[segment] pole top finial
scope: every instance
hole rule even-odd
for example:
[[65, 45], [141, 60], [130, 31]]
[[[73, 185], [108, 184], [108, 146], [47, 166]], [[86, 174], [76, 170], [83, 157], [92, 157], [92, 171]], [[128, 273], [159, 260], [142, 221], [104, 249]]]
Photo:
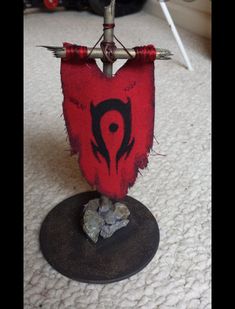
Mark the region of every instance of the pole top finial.
[[104, 8], [106, 8], [110, 10], [112, 14], [112, 16], [115, 10], [115, 0], [111, 0], [109, 5]]

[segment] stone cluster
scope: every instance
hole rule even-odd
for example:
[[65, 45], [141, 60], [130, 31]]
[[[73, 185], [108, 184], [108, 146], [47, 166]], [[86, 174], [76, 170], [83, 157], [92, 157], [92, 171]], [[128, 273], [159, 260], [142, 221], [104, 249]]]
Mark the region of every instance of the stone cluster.
[[113, 203], [111, 200], [104, 196], [99, 199], [95, 199], [91, 200], [84, 206], [83, 229], [84, 231], [92, 241], [96, 243], [98, 240], [99, 235], [105, 238], [111, 237], [115, 232], [121, 228], [126, 226], [129, 222], [128, 218], [130, 213], [126, 205], [122, 203], [118, 202]]

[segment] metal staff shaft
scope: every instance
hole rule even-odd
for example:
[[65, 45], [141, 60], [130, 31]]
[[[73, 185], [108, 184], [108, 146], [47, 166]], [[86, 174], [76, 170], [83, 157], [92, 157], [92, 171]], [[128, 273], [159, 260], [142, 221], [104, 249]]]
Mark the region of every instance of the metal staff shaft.
[[[110, 5], [105, 7], [104, 8], [104, 24], [114, 24], [115, 12], [115, 0], [111, 0]], [[111, 29], [104, 29], [104, 38], [103, 42], [108, 43], [113, 43], [113, 28], [109, 28]], [[113, 64], [108, 62], [103, 62], [103, 70], [104, 74], [108, 77], [112, 77], [113, 68]]]
[[[104, 7], [104, 24], [112, 24], [114, 23], [115, 9], [115, 0], [111, 0], [110, 5], [106, 7]], [[113, 64], [111, 63], [103, 62], [103, 73], [108, 77], [112, 77], [113, 69]], [[108, 42], [112, 43], [113, 41], [113, 28], [109, 29], [105, 29], [104, 32], [104, 42]], [[104, 195], [103, 196], [102, 194], [101, 199], [105, 200], [106, 198], [109, 202], [110, 199]]]

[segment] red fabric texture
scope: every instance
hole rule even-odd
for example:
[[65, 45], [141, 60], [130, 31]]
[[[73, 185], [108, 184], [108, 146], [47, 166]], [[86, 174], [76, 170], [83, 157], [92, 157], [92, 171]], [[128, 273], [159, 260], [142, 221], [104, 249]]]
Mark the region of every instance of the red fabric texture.
[[[145, 168], [148, 163], [148, 155], [153, 143], [155, 94], [154, 81], [154, 61], [145, 62], [134, 59], [127, 61], [112, 78], [107, 78], [99, 68], [94, 60], [73, 58], [66, 61], [61, 60], [61, 72], [62, 88], [64, 96], [63, 107], [64, 117], [73, 154], [79, 154], [79, 162], [80, 168], [87, 182], [101, 193], [113, 199], [123, 198], [128, 193], [128, 188], [134, 185], [139, 169]], [[66, 42], [63, 46], [70, 46]]]
[[44, 0], [43, 2], [46, 8], [50, 10], [54, 10], [59, 4], [59, 0]]

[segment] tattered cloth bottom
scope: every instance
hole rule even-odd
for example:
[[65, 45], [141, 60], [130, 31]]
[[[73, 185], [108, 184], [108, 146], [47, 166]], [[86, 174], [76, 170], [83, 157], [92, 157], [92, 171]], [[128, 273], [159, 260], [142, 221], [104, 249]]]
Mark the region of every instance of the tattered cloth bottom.
[[62, 87], [64, 96], [63, 107], [64, 116], [73, 153], [79, 153], [79, 164], [84, 177], [91, 186], [95, 186], [99, 192], [113, 199], [123, 198], [127, 193], [129, 187], [133, 186], [140, 168], [146, 168], [148, 161], [148, 154], [152, 146], [153, 140], [154, 116], [154, 61], [145, 62], [135, 59], [127, 61], [112, 78], [107, 78], [100, 70], [94, 60], [86, 58], [82, 60], [77, 59], [61, 60], [61, 71]]

